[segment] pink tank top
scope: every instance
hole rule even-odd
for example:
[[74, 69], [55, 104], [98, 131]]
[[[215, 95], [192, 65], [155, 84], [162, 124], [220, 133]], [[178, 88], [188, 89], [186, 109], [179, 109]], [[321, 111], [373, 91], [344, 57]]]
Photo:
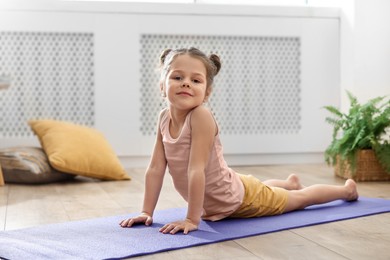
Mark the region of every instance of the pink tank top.
[[[214, 221], [222, 219], [230, 215], [240, 207], [245, 193], [243, 184], [238, 175], [231, 169], [227, 165], [223, 157], [223, 150], [220, 142], [219, 133], [215, 137], [209, 161], [205, 170], [205, 193], [202, 218], [206, 220], [210, 220]], [[160, 124], [160, 127], [165, 151], [165, 155], [168, 165], [168, 169], [172, 177], [174, 185], [176, 189], [187, 202], [188, 200], [188, 173], [189, 157], [191, 142], [191, 129], [190, 122], [192, 111], [187, 114], [184, 125], [178, 138], [172, 138], [169, 131], [170, 115], [168, 108], [163, 113]]]

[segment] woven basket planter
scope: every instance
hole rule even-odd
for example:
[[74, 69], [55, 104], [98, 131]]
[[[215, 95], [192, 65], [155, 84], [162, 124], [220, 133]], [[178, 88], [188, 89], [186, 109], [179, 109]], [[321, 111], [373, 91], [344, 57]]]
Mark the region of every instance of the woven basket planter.
[[[358, 153], [356, 168], [354, 175], [351, 171], [350, 166], [346, 161], [342, 161], [337, 157], [337, 162], [334, 168], [335, 172], [335, 175], [341, 177], [345, 179], [349, 179], [350, 178], [356, 181], [390, 181], [390, 173], [387, 173], [379, 163], [377, 159], [373, 150], [359, 150]], [[340, 165], [341, 162], [344, 165]]]

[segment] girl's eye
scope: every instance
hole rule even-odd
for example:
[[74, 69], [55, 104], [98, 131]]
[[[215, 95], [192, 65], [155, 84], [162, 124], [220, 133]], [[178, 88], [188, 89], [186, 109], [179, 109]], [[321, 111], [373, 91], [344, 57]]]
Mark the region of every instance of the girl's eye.
[[196, 79], [194, 79], [193, 82], [196, 83], [201, 83], [201, 81]]
[[174, 79], [177, 80], [181, 80], [181, 77], [179, 76], [174, 76]]

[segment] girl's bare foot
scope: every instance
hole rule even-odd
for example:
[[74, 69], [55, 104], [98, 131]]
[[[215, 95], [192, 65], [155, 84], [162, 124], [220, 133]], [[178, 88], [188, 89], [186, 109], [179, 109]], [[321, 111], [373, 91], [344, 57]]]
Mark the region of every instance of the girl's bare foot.
[[300, 190], [306, 187], [300, 183], [300, 181], [299, 177], [295, 174], [290, 174], [286, 180], [288, 182], [289, 190]]
[[347, 195], [346, 201], [353, 201], [357, 200], [359, 196], [357, 190], [357, 186], [354, 180], [350, 179], [347, 179], [345, 183], [345, 188], [346, 186], [348, 193], [348, 197]]

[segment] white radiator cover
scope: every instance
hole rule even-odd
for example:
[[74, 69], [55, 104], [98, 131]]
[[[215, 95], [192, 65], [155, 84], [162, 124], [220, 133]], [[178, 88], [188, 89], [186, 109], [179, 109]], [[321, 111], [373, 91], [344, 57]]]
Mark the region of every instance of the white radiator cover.
[[[209, 105], [219, 122], [225, 153], [232, 164], [258, 164], [319, 162], [323, 160], [322, 153], [331, 140], [331, 129], [324, 121], [326, 114], [322, 107], [326, 105], [339, 105], [339, 19], [333, 12], [316, 14], [302, 9], [280, 12], [263, 8], [226, 7], [203, 14], [202, 7], [193, 8], [187, 5], [170, 5], [176, 8], [167, 10], [156, 5], [139, 5], [131, 4], [118, 6], [82, 5], [74, 7], [55, 6], [48, 10], [0, 10], [0, 72], [11, 76], [13, 84], [9, 90], [0, 92], [0, 148], [19, 145], [40, 145], [24, 122], [30, 118], [54, 118], [92, 126], [102, 131], [126, 166], [145, 166], [152, 149], [155, 137], [155, 128], [158, 111], [165, 105], [159, 94], [157, 66], [160, 52], [165, 48], [196, 46], [205, 51], [219, 54], [223, 63], [221, 72], [217, 77]], [[3, 48], [11, 42], [24, 42], [28, 55], [20, 53], [18, 49]], [[50, 48], [41, 48], [37, 54], [37, 37]], [[60, 54], [64, 58], [55, 63], [47, 62]], [[65, 44], [63, 49], [54, 51], [56, 44]], [[21, 98], [31, 97], [27, 102], [20, 102]]]
[[15, 32], [0, 32], [0, 75], [11, 75], [12, 87], [6, 94], [0, 96], [0, 137], [5, 138], [32, 137], [32, 132], [26, 122], [31, 119], [53, 119], [70, 121], [88, 126], [94, 126], [94, 89], [93, 33]]
[[218, 54], [222, 59], [222, 69], [215, 79], [213, 91], [208, 105], [213, 112], [218, 122], [221, 134], [241, 135], [284, 134], [290, 133], [297, 134], [300, 129], [300, 93], [301, 89], [300, 74], [300, 39], [296, 37], [226, 36], [171, 35], [158, 34], [141, 35], [141, 65], [141, 132], [145, 135], [155, 135], [156, 122], [155, 118], [166, 102], [160, 98], [158, 85], [159, 76], [155, 69], [156, 65], [156, 59], [161, 53], [162, 48], [180, 48], [194, 46], [208, 54], [213, 53]]

